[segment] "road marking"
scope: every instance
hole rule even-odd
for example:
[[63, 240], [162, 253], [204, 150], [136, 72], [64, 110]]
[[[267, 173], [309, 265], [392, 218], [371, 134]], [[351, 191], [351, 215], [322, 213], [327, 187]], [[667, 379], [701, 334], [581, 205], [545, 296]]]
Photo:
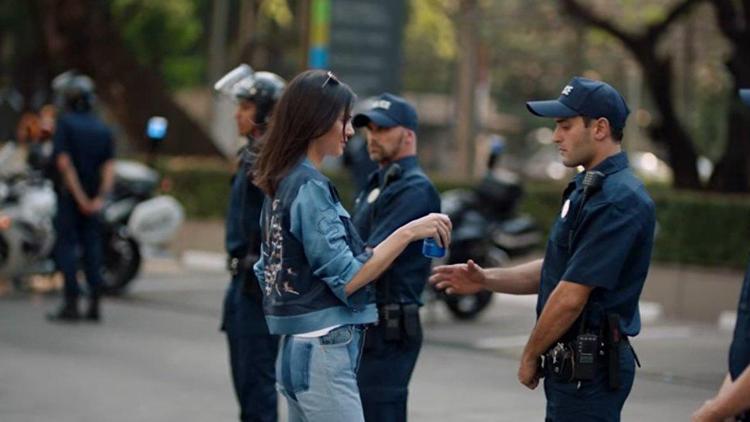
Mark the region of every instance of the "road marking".
[[226, 265], [226, 255], [222, 253], [196, 250], [187, 250], [182, 253], [181, 261], [184, 268], [205, 271], [225, 271]]

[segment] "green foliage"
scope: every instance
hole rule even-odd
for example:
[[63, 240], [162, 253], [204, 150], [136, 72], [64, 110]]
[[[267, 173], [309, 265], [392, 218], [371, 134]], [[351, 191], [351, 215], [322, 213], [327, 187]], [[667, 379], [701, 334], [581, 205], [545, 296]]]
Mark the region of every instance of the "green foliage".
[[167, 170], [166, 176], [172, 183], [171, 193], [184, 207], [188, 218], [207, 219], [225, 218], [230, 188], [231, 174], [228, 169], [208, 168], [189, 168]]
[[203, 34], [203, 30], [200, 18], [197, 13], [198, 0], [172, 0], [168, 1], [150, 0], [111, 0], [110, 7], [123, 39], [142, 64], [156, 68], [161, 71], [165, 80], [170, 88], [197, 84], [202, 76], [205, 59], [195, 50]]
[[659, 226], [654, 254], [654, 258], [662, 261], [709, 265], [731, 266], [739, 268], [745, 266], [750, 246], [750, 199], [745, 197], [688, 192], [665, 192], [654, 195], [657, 208], [657, 219]]
[[266, 0], [261, 2], [261, 13], [273, 21], [282, 28], [288, 28], [291, 24], [293, 20], [292, 14], [286, 0]]
[[[650, 186], [649, 190], [656, 204], [657, 230], [653, 259], [659, 261], [686, 264], [742, 268], [747, 263], [748, 251], [750, 247], [750, 197], [676, 191], [663, 187]], [[526, 199], [523, 204], [523, 211], [533, 216], [547, 232], [551, 226], [559, 211], [563, 186], [537, 184], [528, 186]]]
[[[675, 191], [663, 186], [650, 186], [649, 190], [656, 204], [658, 230], [653, 258], [658, 261], [687, 264], [741, 268], [746, 264], [750, 242], [750, 197]], [[183, 204], [189, 218], [223, 218], [226, 212], [231, 174], [228, 169], [218, 166], [207, 167], [190, 165], [178, 170], [169, 170], [168, 175], [174, 184], [172, 193]], [[531, 215], [547, 233], [559, 213], [564, 186], [559, 184], [531, 183], [526, 185], [526, 194], [521, 207], [521, 212]], [[356, 193], [348, 175], [342, 171], [327, 174], [336, 186], [344, 205], [351, 210]], [[436, 180], [436, 185], [439, 191], [467, 187], [466, 183]]]
[[404, 56], [405, 68], [403, 73], [404, 83], [408, 90], [415, 91], [448, 93], [452, 88], [457, 46], [455, 26], [451, 15], [456, 2], [451, 0], [410, 0], [409, 5], [409, 19], [405, 28], [404, 43]]

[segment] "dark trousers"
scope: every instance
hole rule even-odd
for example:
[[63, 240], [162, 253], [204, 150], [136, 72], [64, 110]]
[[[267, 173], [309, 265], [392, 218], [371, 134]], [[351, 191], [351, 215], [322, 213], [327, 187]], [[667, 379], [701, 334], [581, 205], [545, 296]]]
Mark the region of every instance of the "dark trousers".
[[547, 400], [547, 405], [545, 422], [616, 422], [620, 421], [621, 410], [631, 390], [635, 372], [635, 365], [633, 352], [629, 344], [622, 343], [620, 349], [620, 387], [616, 390], [611, 390], [608, 385], [608, 375], [604, 367], [598, 370], [594, 380], [582, 382], [579, 389], [577, 384], [561, 381], [551, 374], [547, 375], [544, 380], [544, 389]]
[[97, 291], [101, 283], [102, 252], [100, 223], [97, 217], [82, 215], [71, 196], [65, 194], [58, 196], [58, 210], [55, 219], [55, 227], [57, 234], [56, 244], [54, 250], [54, 256], [57, 268], [64, 274], [64, 292], [66, 300], [76, 300], [80, 293], [77, 277], [79, 259], [78, 255], [79, 249], [82, 254], [83, 268], [87, 284], [90, 291]]
[[277, 418], [277, 393], [275, 387], [275, 363], [279, 346], [279, 336], [269, 335], [259, 298], [252, 297], [244, 292], [241, 277], [235, 277], [225, 295], [222, 329], [226, 332], [229, 352], [229, 359], [234, 389], [240, 408], [240, 420], [244, 422], [275, 422]]
[[384, 325], [382, 322], [376, 326], [369, 328], [366, 333], [365, 345], [358, 373], [358, 383], [366, 422], [398, 422], [407, 420], [408, 385], [414, 369], [422, 344], [422, 333], [421, 324], [418, 325], [417, 335], [396, 341], [386, 341], [384, 337]]

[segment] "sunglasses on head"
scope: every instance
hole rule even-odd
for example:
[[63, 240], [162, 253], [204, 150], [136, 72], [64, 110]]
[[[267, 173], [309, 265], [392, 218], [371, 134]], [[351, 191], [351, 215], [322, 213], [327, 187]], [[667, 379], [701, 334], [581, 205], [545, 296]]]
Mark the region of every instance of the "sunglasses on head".
[[332, 71], [328, 71], [327, 73], [327, 77], [326, 79], [321, 86], [321, 88], [325, 88], [329, 81], [332, 85], [336, 85], [340, 84], [339, 80], [337, 78], [333, 73]]

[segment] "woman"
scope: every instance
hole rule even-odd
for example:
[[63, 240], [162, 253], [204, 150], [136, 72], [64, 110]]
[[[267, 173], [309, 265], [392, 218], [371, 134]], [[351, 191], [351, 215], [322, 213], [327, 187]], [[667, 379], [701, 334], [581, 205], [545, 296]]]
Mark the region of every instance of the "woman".
[[446, 215], [432, 214], [411, 222], [397, 230], [379, 245], [365, 250], [331, 182], [318, 170], [325, 156], [340, 156], [353, 131], [350, 121], [350, 112], [354, 97], [353, 92], [330, 72], [316, 70], [303, 72], [290, 83], [278, 103], [256, 164], [254, 181], [266, 194], [261, 220], [263, 242], [261, 258], [254, 268], [264, 294], [264, 309], [271, 334], [284, 334], [277, 370], [278, 388], [288, 401], [290, 421], [346, 421], [364, 421], [356, 378], [363, 337], [363, 325], [377, 322], [377, 313], [372, 293], [366, 285], [376, 279], [411, 242], [432, 236], [441, 245], [449, 244], [451, 225]]

